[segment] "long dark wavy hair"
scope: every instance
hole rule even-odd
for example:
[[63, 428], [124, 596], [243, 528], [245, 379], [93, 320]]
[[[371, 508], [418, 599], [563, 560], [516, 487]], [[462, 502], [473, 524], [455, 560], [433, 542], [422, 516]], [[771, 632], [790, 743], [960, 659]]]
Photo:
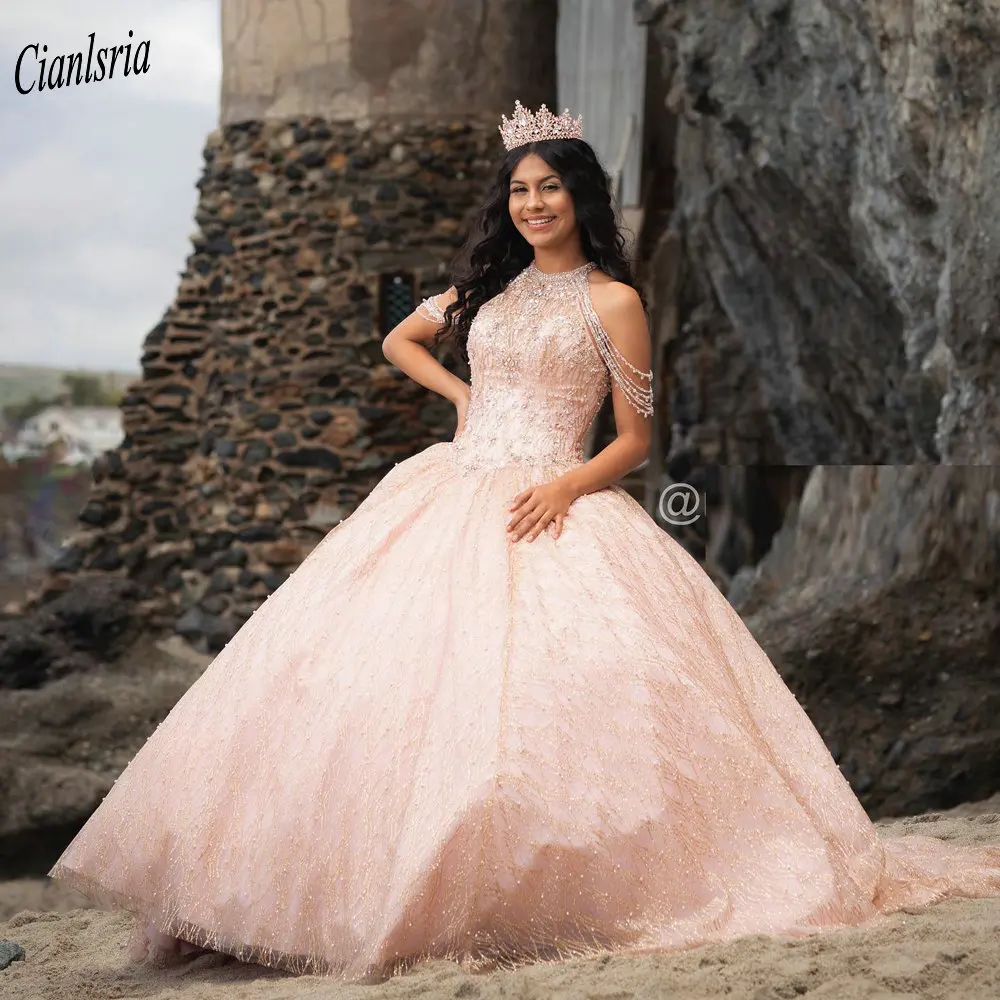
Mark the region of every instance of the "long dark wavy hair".
[[584, 255], [612, 278], [637, 289], [645, 307], [645, 298], [636, 284], [614, 208], [611, 181], [591, 146], [582, 139], [557, 139], [530, 142], [508, 152], [500, 161], [494, 181], [465, 243], [456, 256], [451, 276], [458, 298], [446, 308], [444, 322], [435, 335], [434, 346], [447, 339], [453, 350], [464, 362], [468, 362], [467, 343], [469, 330], [480, 307], [501, 292], [534, 259], [534, 249], [517, 230], [509, 213], [509, 187], [512, 173], [523, 157], [531, 153], [537, 154], [559, 175], [571, 196]]

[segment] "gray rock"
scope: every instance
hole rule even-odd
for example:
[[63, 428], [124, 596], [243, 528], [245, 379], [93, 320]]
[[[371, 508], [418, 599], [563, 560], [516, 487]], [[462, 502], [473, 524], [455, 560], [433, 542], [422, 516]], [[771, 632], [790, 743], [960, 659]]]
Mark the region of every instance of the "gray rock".
[[25, 953], [22, 947], [14, 941], [4, 939], [0, 941], [0, 970], [7, 968], [13, 961], [25, 961]]

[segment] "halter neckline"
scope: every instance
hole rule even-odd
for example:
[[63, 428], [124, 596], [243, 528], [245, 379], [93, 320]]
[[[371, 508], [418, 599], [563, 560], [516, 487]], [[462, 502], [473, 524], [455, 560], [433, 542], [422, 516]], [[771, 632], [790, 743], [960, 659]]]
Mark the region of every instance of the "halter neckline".
[[554, 272], [545, 272], [538, 268], [536, 263], [533, 259], [529, 264], [527, 270], [534, 276], [546, 281], [556, 281], [570, 279], [596, 268], [596, 264], [590, 261], [573, 269]]

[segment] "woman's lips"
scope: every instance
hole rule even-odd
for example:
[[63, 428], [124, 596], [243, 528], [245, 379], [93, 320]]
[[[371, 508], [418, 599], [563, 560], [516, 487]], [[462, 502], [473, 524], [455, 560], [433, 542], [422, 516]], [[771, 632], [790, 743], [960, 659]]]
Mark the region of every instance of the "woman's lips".
[[531, 219], [525, 220], [530, 229], [536, 230], [545, 229], [555, 221], [555, 217], [544, 217], [544, 221], [538, 221]]

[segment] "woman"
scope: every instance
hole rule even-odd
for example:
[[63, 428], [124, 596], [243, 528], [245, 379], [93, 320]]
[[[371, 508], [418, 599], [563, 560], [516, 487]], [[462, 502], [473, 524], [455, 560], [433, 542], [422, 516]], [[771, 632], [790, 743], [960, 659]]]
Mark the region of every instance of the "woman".
[[[202, 947], [273, 966], [358, 980], [384, 977], [422, 957], [452, 957], [476, 969], [592, 954], [683, 947], [757, 933], [796, 935], [877, 921], [893, 911], [957, 895], [1000, 895], [1000, 849], [964, 849], [922, 836], [882, 841], [805, 714], [740, 619], [699, 566], [615, 481], [647, 456], [652, 402], [648, 331], [614, 220], [606, 178], [574, 118], [518, 107], [500, 129], [508, 151], [451, 290], [425, 302], [385, 339], [385, 355], [415, 380], [455, 402], [459, 431], [395, 467], [349, 518], [336, 527], [221, 652], [148, 740], [50, 873], [85, 893], [138, 915], [133, 956], [155, 962]], [[610, 390], [619, 434], [589, 461], [584, 454], [585, 433]], [[450, 338], [471, 363], [471, 387], [443, 369], [425, 345]]]

